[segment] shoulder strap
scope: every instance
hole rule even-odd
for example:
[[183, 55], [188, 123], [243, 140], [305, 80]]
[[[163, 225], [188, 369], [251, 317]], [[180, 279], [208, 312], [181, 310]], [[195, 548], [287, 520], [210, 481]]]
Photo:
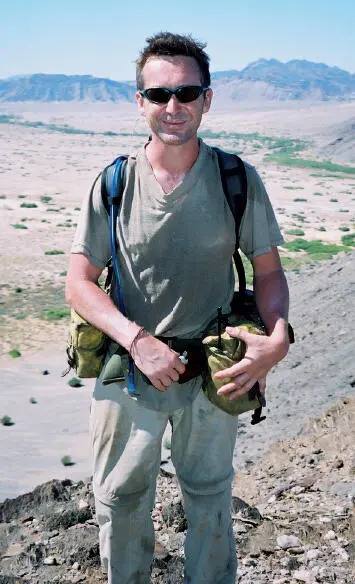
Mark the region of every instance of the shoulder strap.
[[246, 207], [247, 199], [247, 179], [245, 167], [243, 161], [237, 155], [226, 152], [214, 146], [213, 148], [217, 155], [223, 190], [235, 221], [235, 225], [236, 245], [234, 253], [234, 261], [238, 275], [239, 285], [239, 292], [242, 299], [246, 291], [246, 280], [244, 267], [239, 252], [239, 233], [241, 221]]
[[[103, 203], [108, 214], [110, 214], [110, 206], [114, 204], [119, 206], [121, 201], [126, 181], [126, 175], [127, 155], [122, 155], [116, 159], [102, 171], [101, 180], [101, 195]], [[120, 164], [119, 168], [120, 176], [115, 175], [116, 167], [118, 163]]]

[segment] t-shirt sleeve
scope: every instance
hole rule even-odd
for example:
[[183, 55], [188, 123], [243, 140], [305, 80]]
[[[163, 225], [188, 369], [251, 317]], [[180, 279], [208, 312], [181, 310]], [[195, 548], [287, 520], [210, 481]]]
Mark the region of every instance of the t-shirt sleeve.
[[83, 201], [79, 215], [76, 231], [71, 249], [71, 253], [81, 253], [87, 256], [90, 262], [94, 265], [103, 269], [111, 255], [110, 251], [109, 232], [109, 217], [102, 201], [101, 192], [101, 179], [99, 178], [96, 183], [94, 188], [87, 194]]
[[250, 260], [258, 256], [268, 252], [274, 247], [282, 244], [284, 241], [279, 227], [269, 198], [263, 183], [255, 168], [250, 165], [246, 164], [246, 168], [248, 188], [248, 195], [246, 209], [242, 219], [239, 233], [240, 239], [240, 249]]

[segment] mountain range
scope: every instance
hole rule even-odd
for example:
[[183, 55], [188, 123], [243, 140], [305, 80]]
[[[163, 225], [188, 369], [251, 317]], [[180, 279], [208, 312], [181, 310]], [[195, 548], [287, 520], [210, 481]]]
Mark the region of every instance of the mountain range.
[[[259, 59], [240, 71], [236, 70], [220, 71], [212, 73], [212, 85], [218, 101], [275, 101], [298, 100], [355, 100], [355, 75], [339, 68], [303, 60], [293, 60], [283, 63], [275, 59]], [[77, 101], [102, 102], [134, 102], [135, 86], [134, 81], [120, 82], [105, 78], [97, 78], [90, 75], [34, 74], [27, 76], [18, 76], [0, 80], [0, 102], [14, 102], [31, 101], [48, 102], [52, 101], [67, 102]]]

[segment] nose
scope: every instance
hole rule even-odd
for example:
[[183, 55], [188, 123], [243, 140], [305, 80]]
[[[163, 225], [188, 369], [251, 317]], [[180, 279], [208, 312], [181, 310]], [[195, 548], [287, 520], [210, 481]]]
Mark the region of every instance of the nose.
[[172, 95], [169, 101], [166, 106], [166, 111], [171, 114], [174, 114], [180, 107], [180, 103], [177, 99], [175, 95]]

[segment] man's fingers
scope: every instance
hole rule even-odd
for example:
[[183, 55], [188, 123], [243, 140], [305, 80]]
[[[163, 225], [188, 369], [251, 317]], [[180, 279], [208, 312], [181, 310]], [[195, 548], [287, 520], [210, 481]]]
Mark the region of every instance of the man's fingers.
[[244, 373], [246, 373], [247, 368], [251, 366], [250, 365], [251, 360], [246, 358], [244, 358], [238, 363], [226, 369], [224, 369], [215, 373], [214, 378], [217, 379], [222, 379], [230, 377], [235, 377]]
[[225, 395], [229, 400], [243, 396], [246, 393], [254, 386], [257, 380], [254, 378], [250, 379], [241, 386], [233, 380], [223, 386], [217, 391], [217, 395]]
[[165, 392], [167, 389], [167, 387], [158, 379], [151, 379], [152, 384], [155, 388], [161, 392]]
[[240, 339], [246, 343], [248, 343], [249, 340], [251, 335], [252, 334], [245, 330], [237, 327], [233, 327], [227, 326], [226, 331], [231, 337]]

